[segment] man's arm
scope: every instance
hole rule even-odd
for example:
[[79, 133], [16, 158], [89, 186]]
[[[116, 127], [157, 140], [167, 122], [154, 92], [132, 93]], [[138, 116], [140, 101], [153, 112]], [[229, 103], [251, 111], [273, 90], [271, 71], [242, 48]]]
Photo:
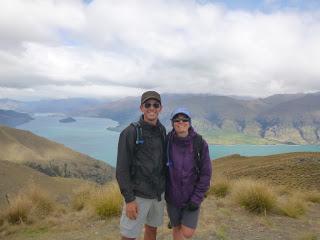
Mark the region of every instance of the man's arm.
[[134, 134], [130, 134], [135, 131], [130, 131], [131, 125], [121, 132], [119, 139], [118, 146], [118, 150], [116, 170], [116, 178], [118, 182], [120, 189], [121, 192], [124, 198], [126, 203], [127, 203], [131, 202], [135, 200], [135, 198], [132, 187], [131, 179], [131, 175], [130, 171], [132, 163], [132, 160], [134, 152]]

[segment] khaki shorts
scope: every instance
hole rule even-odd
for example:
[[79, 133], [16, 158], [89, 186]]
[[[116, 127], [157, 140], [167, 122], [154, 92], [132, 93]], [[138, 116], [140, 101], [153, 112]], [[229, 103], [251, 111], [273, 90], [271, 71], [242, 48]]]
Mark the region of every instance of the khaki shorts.
[[122, 236], [129, 238], [137, 238], [139, 237], [144, 226], [144, 224], [154, 227], [160, 227], [163, 223], [163, 218], [165, 202], [164, 199], [164, 194], [162, 194], [161, 201], [159, 201], [156, 199], [148, 199], [136, 197], [136, 201], [138, 205], [138, 215], [137, 219], [133, 220], [129, 219], [126, 215], [125, 204], [122, 211], [122, 215], [120, 221], [120, 232]]

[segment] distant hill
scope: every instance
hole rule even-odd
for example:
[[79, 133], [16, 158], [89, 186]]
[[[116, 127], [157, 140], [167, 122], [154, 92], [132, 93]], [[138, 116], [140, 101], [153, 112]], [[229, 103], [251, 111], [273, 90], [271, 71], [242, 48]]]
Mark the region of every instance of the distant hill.
[[109, 101], [111, 100], [106, 99], [103, 100], [99, 99], [76, 98], [75, 98], [69, 98], [65, 99], [56, 99], [48, 100], [30, 101], [22, 102], [17, 106], [16, 110], [25, 112], [30, 113], [63, 113], [67, 115], [72, 116], [78, 115], [78, 113], [87, 109], [91, 109], [93, 107]]
[[302, 152], [300, 153], [291, 153], [257, 157], [245, 157], [238, 155], [233, 155], [221, 158], [213, 161], [213, 172], [215, 176], [221, 176], [228, 177], [232, 179], [236, 179], [242, 177], [247, 177], [265, 180], [277, 185], [282, 185], [293, 188], [300, 188], [312, 190], [315, 189], [320, 191], [320, 153], [311, 153]]
[[23, 164], [37, 170], [50, 176], [55, 176], [79, 178], [91, 180], [100, 183], [104, 183], [110, 180], [114, 177], [114, 168], [103, 162], [95, 159], [83, 154], [76, 152], [69, 148], [57, 143], [36, 135], [28, 131], [20, 130], [3, 126], [0, 126], [0, 160], [4, 160]]
[[25, 113], [21, 113], [11, 110], [1, 110], [0, 108], [0, 125], [4, 125], [12, 127], [14, 127], [16, 126], [30, 121], [34, 119], [29, 115]]
[[49, 192], [54, 197], [61, 201], [65, 201], [66, 196], [68, 196], [72, 193], [72, 189], [75, 189], [79, 186], [88, 182], [81, 179], [71, 178], [51, 177], [29, 167], [16, 163], [5, 161], [0, 160], [0, 206], [7, 205], [6, 194], [8, 194], [9, 200], [13, 199], [15, 194], [22, 190], [31, 185], [36, 185]]
[[[264, 98], [255, 98], [231, 96], [221, 96], [205, 94], [162, 94], [163, 104], [164, 108], [160, 118], [167, 128], [171, 130], [170, 114], [174, 108], [181, 106], [185, 106], [189, 108], [193, 116], [192, 123], [195, 128], [199, 132], [212, 144], [276, 144], [280, 143], [289, 144], [320, 144], [320, 96], [320, 92], [307, 94], [300, 93], [294, 94], [280, 94], [274, 95]], [[109, 100], [77, 99], [65, 99], [41, 101], [29, 102], [20, 102], [16, 110], [32, 113], [63, 113], [69, 116], [89, 116], [94, 117], [111, 118], [121, 124], [113, 130], [121, 130], [131, 122], [138, 120], [141, 113], [139, 110], [140, 101], [140, 97], [127, 97], [122, 99], [113, 101]]]
[[[275, 144], [279, 143], [300, 144], [320, 144], [320, 100], [320, 93], [313, 94], [289, 94], [275, 95], [265, 98], [244, 100], [233, 97], [195, 94], [182, 95], [166, 94], [162, 95], [164, 109], [160, 117], [163, 123], [171, 130], [170, 118], [170, 114], [174, 108], [181, 106], [185, 106], [189, 108], [193, 116], [192, 123], [195, 127], [210, 143], [219, 144]], [[131, 122], [137, 120], [140, 114], [139, 107], [140, 101], [139, 97], [130, 97], [100, 105], [86, 112], [87, 115], [99, 117], [105, 117], [113, 119], [120, 123], [118, 130], [122, 129]]]
[[0, 99], [0, 109], [5, 110], [14, 110], [23, 102], [14, 100], [6, 98], [4, 99]]

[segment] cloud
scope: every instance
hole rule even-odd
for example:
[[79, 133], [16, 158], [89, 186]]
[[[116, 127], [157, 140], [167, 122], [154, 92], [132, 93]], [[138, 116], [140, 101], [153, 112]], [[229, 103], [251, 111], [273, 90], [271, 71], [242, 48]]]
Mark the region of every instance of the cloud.
[[[0, 88], [0, 96], [6, 97], [15, 94], [28, 97], [67, 96], [87, 95], [90, 88], [90, 96], [115, 95], [136, 95], [147, 89], [155, 89], [161, 92], [229, 94], [240, 95], [262, 96], [286, 92], [303, 92], [320, 90], [318, 59], [320, 55], [320, 10], [277, 9], [271, 12], [229, 9], [220, 5], [189, 0], [185, 1], [174, 0], [170, 1], [144, 1], [97, 0], [88, 2], [73, 0], [64, 1], [44, 0], [23, 1], [13, 0], [0, 9]], [[279, 1], [269, 1], [264, 4], [276, 5]]]

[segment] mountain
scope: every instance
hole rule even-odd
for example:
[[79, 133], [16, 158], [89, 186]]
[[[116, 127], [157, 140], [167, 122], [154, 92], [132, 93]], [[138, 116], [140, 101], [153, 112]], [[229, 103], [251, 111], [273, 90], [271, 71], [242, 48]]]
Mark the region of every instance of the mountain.
[[24, 112], [32, 114], [33, 113], [63, 113], [67, 115], [77, 115], [77, 113], [101, 104], [110, 101], [110, 99], [98, 99], [76, 98], [67, 98], [65, 99], [52, 99], [48, 100], [28, 101], [17, 101], [10, 99], [0, 99], [0, 109], [7, 109], [14, 110], [20, 112]]
[[0, 126], [1, 124], [4, 125], [14, 127], [21, 124], [31, 121], [33, 118], [29, 115], [25, 113], [21, 113], [11, 110], [1, 110], [0, 108]]
[[50, 176], [72, 177], [91, 180], [100, 183], [104, 183], [110, 180], [114, 177], [114, 168], [107, 164], [83, 154], [74, 151], [61, 144], [57, 143], [36, 135], [28, 131], [20, 130], [3, 126], [0, 126], [0, 160], [4, 160], [22, 164], [30, 167]]
[[[219, 144], [275, 144], [279, 143], [294, 144], [320, 144], [320, 104], [320, 93], [314, 93], [312, 94], [283, 94], [275, 95], [265, 98], [244, 100], [233, 97], [198, 94], [179, 95], [171, 94], [162, 94], [163, 104], [163, 111], [160, 116], [160, 118], [167, 128], [171, 130], [170, 114], [174, 108], [181, 106], [185, 106], [189, 108], [192, 114], [192, 124], [210, 143]], [[141, 113], [139, 112], [140, 97], [131, 97], [103, 104], [86, 112], [87, 115], [110, 118], [117, 121], [121, 124], [116, 130], [121, 130], [132, 121], [136, 121]]]
[[6, 98], [4, 99], [0, 99], [0, 109], [7, 110], [15, 110], [22, 102]]

